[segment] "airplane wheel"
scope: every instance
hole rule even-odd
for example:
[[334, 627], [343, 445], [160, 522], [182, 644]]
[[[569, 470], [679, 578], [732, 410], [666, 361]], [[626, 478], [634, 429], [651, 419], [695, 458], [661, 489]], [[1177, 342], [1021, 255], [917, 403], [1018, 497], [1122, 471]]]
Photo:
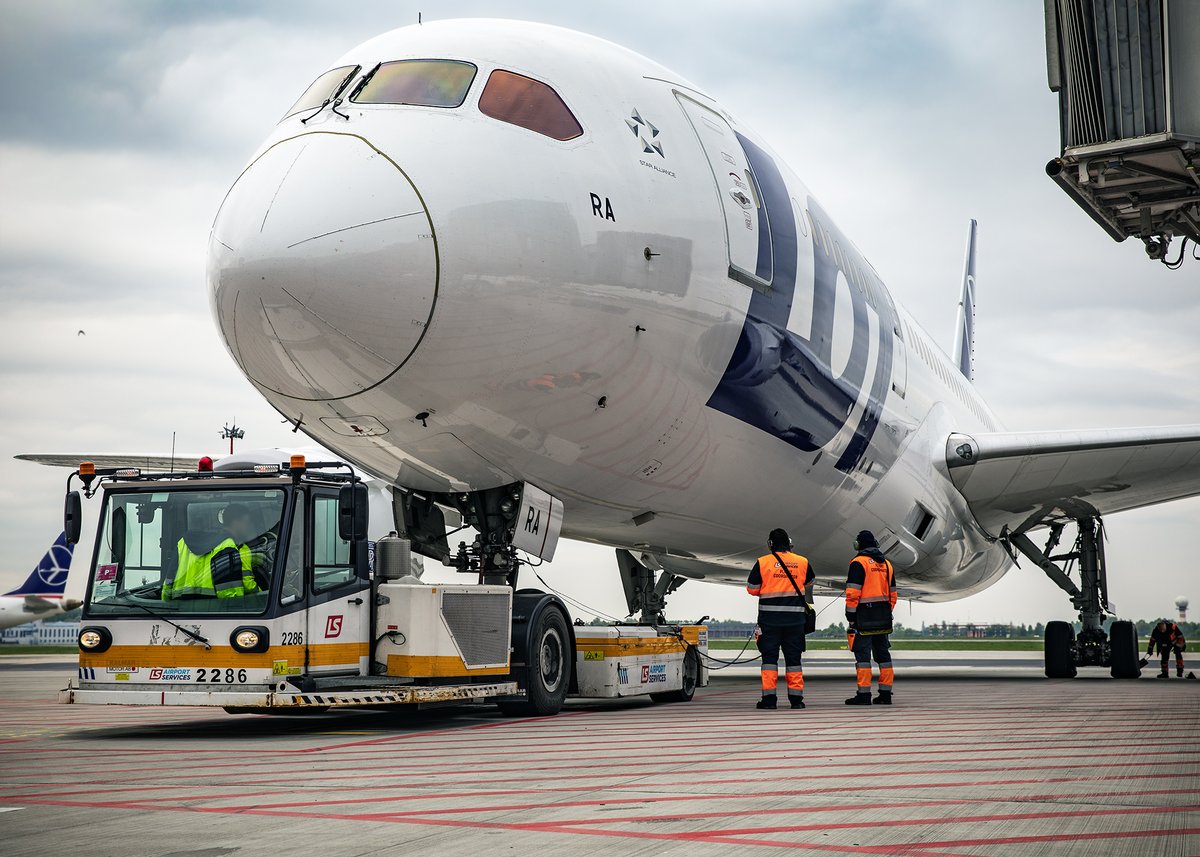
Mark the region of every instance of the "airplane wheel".
[[1141, 673], [1139, 662], [1140, 649], [1135, 625], [1131, 621], [1118, 620], [1111, 623], [1109, 634], [1110, 651], [1111, 655], [1110, 671], [1112, 678], [1125, 679], [1139, 678]]
[[1063, 621], [1052, 621], [1046, 624], [1044, 651], [1045, 675], [1050, 678], [1074, 678], [1078, 674], [1072, 655], [1072, 648], [1074, 641], [1074, 632], [1071, 624]]
[[694, 647], [689, 647], [684, 656], [682, 666], [682, 685], [680, 690], [649, 694], [653, 702], [688, 702], [692, 700], [698, 684], [700, 667], [698, 654]]
[[543, 716], [557, 714], [562, 707], [568, 691], [573, 658], [567, 621], [560, 609], [549, 607], [538, 616], [526, 667], [525, 700], [498, 700], [498, 706], [504, 714], [515, 716]]

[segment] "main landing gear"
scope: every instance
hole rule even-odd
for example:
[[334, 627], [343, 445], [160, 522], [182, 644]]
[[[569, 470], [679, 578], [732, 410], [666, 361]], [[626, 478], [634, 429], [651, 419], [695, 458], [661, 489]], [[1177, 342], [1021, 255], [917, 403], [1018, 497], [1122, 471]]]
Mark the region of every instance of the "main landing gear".
[[[1072, 624], [1064, 621], [1047, 622], [1045, 633], [1045, 675], [1051, 678], [1074, 678], [1079, 666], [1107, 666], [1113, 678], [1138, 678], [1140, 674], [1138, 637], [1134, 623], [1123, 620], [1113, 620], [1106, 634], [1101, 623], [1109, 612], [1106, 573], [1103, 545], [1103, 525], [1098, 515], [1074, 520], [1078, 533], [1073, 550], [1062, 554], [1050, 555], [1059, 543], [1066, 521], [1051, 526], [1049, 539], [1044, 549], [1040, 549], [1023, 533], [1007, 535], [1006, 542], [1035, 563], [1062, 589], [1070, 595], [1072, 603], [1078, 611], [1082, 627], [1078, 634], [1074, 633]], [[1077, 585], [1059, 563], [1065, 561], [1070, 569], [1075, 560], [1079, 562], [1080, 581]]]
[[644, 624], [666, 624], [665, 614], [666, 596], [673, 592], [686, 582], [686, 578], [674, 575], [667, 571], [661, 571], [656, 582], [653, 571], [641, 563], [630, 551], [618, 548], [616, 552], [619, 571], [630, 615], [639, 614], [639, 621]]

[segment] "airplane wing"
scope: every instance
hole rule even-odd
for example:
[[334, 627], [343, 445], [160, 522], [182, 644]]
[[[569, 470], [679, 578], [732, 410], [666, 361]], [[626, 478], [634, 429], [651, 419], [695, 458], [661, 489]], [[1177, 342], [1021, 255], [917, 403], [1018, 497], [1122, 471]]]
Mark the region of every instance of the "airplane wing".
[[1200, 425], [1129, 429], [1054, 432], [951, 434], [947, 442], [946, 459], [952, 480], [966, 500], [978, 523], [992, 536], [999, 537], [1003, 531], [1018, 533], [1057, 521], [1107, 514], [1200, 495]]
[[174, 455], [112, 454], [91, 455], [51, 454], [17, 454], [15, 459], [51, 466], [77, 468], [81, 462], [90, 461], [100, 468], [138, 468], [145, 471], [158, 472], [168, 472], [174, 470], [192, 470], [201, 456], [183, 453]]

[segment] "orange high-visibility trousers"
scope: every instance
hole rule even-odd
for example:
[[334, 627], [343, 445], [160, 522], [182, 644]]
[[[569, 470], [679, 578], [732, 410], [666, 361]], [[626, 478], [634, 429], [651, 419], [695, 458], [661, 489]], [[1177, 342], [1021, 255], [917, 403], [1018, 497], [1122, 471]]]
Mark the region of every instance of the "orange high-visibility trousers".
[[869, 690], [872, 682], [872, 655], [879, 668], [879, 690], [883, 692], [891, 692], [894, 680], [894, 671], [890, 654], [888, 635], [864, 635], [856, 632], [853, 636], [852, 650], [855, 656], [856, 684], [859, 690]]

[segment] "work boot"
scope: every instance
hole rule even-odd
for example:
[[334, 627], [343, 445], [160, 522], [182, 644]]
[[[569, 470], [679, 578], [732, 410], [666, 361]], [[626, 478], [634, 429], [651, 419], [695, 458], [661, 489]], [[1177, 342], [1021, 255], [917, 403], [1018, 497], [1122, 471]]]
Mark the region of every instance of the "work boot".
[[874, 700], [874, 705], [892, 705], [892, 693], [889, 691], [880, 691], [878, 695]]
[[1159, 678], [1164, 679], [1169, 678], [1169, 673], [1165, 670], [1164, 670], [1156, 677]]
[[790, 705], [792, 709], [803, 709], [806, 707], [802, 697], [796, 696], [789, 696]]
[[774, 695], [763, 695], [756, 705], [756, 709], [768, 709], [773, 710], [777, 708], [777, 697]]
[[862, 705], [869, 706], [872, 704], [872, 700], [869, 689], [865, 692], [859, 692], [855, 694], [855, 696], [845, 700], [845, 705]]
[[1180, 669], [1177, 669], [1177, 677], [1182, 678], [1183, 678], [1184, 674], [1184, 672], [1182, 668], [1178, 668]]

